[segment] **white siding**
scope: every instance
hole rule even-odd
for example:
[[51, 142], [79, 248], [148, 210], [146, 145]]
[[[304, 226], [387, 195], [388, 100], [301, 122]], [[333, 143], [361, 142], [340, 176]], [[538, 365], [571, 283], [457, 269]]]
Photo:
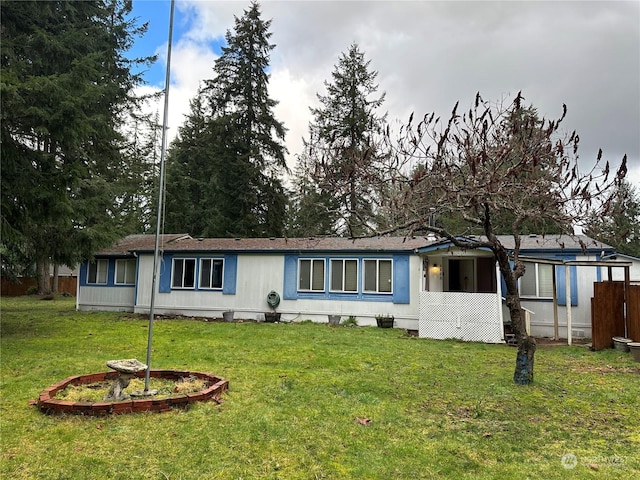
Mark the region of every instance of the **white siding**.
[[134, 307], [135, 287], [130, 287], [120, 286], [116, 287], [94, 286], [85, 286], [78, 287], [78, 293], [77, 306], [78, 310], [100, 310], [123, 311], [134, 312]]
[[[640, 284], [640, 260], [634, 260], [628, 257], [620, 257], [616, 260], [623, 261], [632, 261], [633, 264], [629, 267], [630, 273], [630, 282], [636, 284]], [[620, 267], [612, 268], [612, 280], [617, 281], [624, 281], [624, 268]], [[608, 280], [608, 267], [601, 267], [602, 275], [602, 280]]]
[[[271, 311], [266, 301], [268, 293], [275, 290], [281, 297], [281, 301], [276, 311], [282, 313], [282, 321], [294, 321], [311, 320], [321, 322], [328, 322], [328, 315], [356, 316], [359, 325], [375, 325], [375, 314], [393, 314], [396, 319], [395, 327], [418, 330], [419, 291], [422, 279], [421, 260], [418, 256], [411, 256], [410, 261], [410, 291], [411, 304], [395, 304], [391, 302], [346, 300], [308, 299], [286, 300], [282, 299], [284, 282], [284, 256], [280, 254], [238, 254], [236, 295], [226, 295], [219, 291], [197, 291], [173, 290], [169, 293], [156, 293], [155, 312], [159, 314], [178, 314], [190, 316], [220, 317], [225, 310], [234, 310], [236, 319], [264, 320], [264, 312]], [[148, 313], [150, 304], [151, 284], [151, 275], [153, 260], [152, 255], [140, 255], [139, 260], [140, 270], [136, 313]]]

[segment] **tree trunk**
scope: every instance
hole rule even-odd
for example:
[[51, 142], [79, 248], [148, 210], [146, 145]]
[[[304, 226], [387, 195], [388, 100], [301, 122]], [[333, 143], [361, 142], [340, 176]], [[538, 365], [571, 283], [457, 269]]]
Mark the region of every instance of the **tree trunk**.
[[38, 286], [38, 295], [51, 295], [50, 276], [50, 272], [49, 274], [50, 266], [49, 259], [46, 257], [38, 257], [36, 261], [36, 270]]
[[56, 263], [54, 266], [53, 275], [53, 280], [52, 291], [53, 295], [58, 293], [59, 281], [59, 265]]
[[534, 378], [534, 356], [536, 349], [536, 343], [534, 338], [528, 335], [526, 331], [526, 323], [523, 317], [520, 302], [519, 295], [514, 296], [507, 293], [507, 305], [509, 308], [512, 327], [517, 341], [517, 348], [516, 365], [514, 375], [514, 383], [521, 385], [527, 385], [532, 383]]
[[534, 378], [534, 356], [536, 349], [536, 344], [535, 339], [528, 334], [526, 330], [526, 322], [522, 312], [517, 280], [524, 272], [520, 273], [512, 269], [510, 265], [508, 256], [506, 252], [502, 250], [495, 253], [498, 261], [499, 267], [506, 284], [506, 304], [509, 310], [512, 328], [517, 342], [517, 350], [516, 363], [514, 375], [514, 383], [521, 385], [527, 385], [532, 383]]

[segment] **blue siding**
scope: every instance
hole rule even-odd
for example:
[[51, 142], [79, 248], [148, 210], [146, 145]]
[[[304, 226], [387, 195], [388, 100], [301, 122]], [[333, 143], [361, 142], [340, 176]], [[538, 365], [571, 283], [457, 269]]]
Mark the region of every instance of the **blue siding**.
[[570, 272], [571, 306], [578, 306], [578, 293], [577, 270], [577, 266], [556, 266], [556, 275], [557, 289], [558, 305], [562, 306], [566, 306], [566, 291], [565, 268], [569, 268]]
[[81, 263], [79, 273], [79, 286], [104, 287], [129, 287], [132, 285], [121, 285], [115, 284], [115, 270], [116, 260], [121, 259], [133, 259], [130, 257], [122, 256], [124, 257], [112, 258], [114, 257], [106, 258], [101, 258], [97, 257], [96, 260], [107, 260], [107, 282], [103, 284], [98, 284], [88, 283], [87, 280], [89, 262], [87, 259]]
[[395, 255], [393, 258], [393, 303], [400, 304], [410, 304], [410, 259], [409, 255]]
[[86, 286], [87, 284], [86, 279], [87, 281], [88, 261], [83, 261], [80, 266], [79, 275], [79, 282], [80, 286]]
[[171, 293], [171, 279], [172, 261], [173, 255], [165, 253], [162, 257], [160, 261], [159, 286], [159, 293]]
[[[328, 256], [299, 255], [287, 254], [284, 258], [283, 300], [316, 299], [343, 301], [358, 301], [391, 302], [401, 304], [410, 304], [410, 271], [409, 267], [410, 255], [396, 255], [392, 257], [387, 256], [373, 255], [361, 257], [339, 254]], [[393, 294], [377, 293], [363, 293], [363, 267], [365, 259], [393, 259]], [[349, 258], [358, 260], [359, 282], [357, 292], [331, 292], [329, 288], [330, 282], [330, 259], [347, 259]], [[298, 292], [298, 258], [313, 259], [322, 259], [326, 260], [325, 279], [325, 291], [319, 292]]]
[[222, 292], [226, 295], [236, 295], [237, 275], [237, 254], [229, 254], [224, 256], [223, 288]]
[[284, 260], [284, 271], [283, 294], [283, 299], [288, 300], [295, 300], [298, 298], [297, 291], [297, 275], [298, 255], [285, 255]]
[[107, 280], [107, 285], [111, 286], [115, 286], [115, 259], [111, 258], [109, 259], [108, 259]]

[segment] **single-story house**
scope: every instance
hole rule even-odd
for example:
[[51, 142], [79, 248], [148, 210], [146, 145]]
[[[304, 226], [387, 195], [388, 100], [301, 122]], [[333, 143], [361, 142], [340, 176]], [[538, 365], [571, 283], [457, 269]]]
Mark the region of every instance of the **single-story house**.
[[[395, 326], [419, 331], [420, 336], [498, 342], [504, 339], [503, 320], [508, 318], [499, 271], [490, 250], [466, 250], [453, 246], [449, 241], [428, 237], [382, 237], [355, 239], [328, 237], [306, 238], [195, 238], [185, 234], [165, 234], [160, 237], [161, 252], [154, 307], [155, 314], [218, 317], [228, 310], [235, 311], [235, 318], [262, 320], [271, 309], [266, 299], [274, 291], [280, 299], [277, 309], [283, 321], [310, 320], [327, 323], [328, 315], [355, 316], [360, 325], [375, 325], [375, 315], [392, 315], [395, 319]], [[560, 336], [565, 339], [566, 278], [569, 278], [573, 336], [590, 337], [590, 299], [593, 294], [593, 283], [602, 280], [602, 267], [566, 265], [565, 261], [597, 261], [615, 253], [611, 247], [583, 236], [531, 235], [522, 238], [520, 255], [528, 257], [526, 274], [520, 282], [523, 307], [529, 310], [531, 334], [552, 337], [554, 324], [553, 283], [556, 287]], [[76, 307], [81, 310], [117, 310], [145, 314], [150, 312], [155, 240], [154, 235], [131, 235], [81, 265]], [[500, 239], [506, 247], [513, 244], [513, 237], [505, 236]], [[560, 264], [536, 263], [536, 258], [552, 260]]]

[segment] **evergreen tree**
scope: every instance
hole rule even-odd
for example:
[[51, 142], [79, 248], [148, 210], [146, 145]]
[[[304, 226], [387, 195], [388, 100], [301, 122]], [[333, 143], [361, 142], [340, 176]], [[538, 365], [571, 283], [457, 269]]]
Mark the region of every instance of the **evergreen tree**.
[[113, 199], [123, 198], [125, 186], [120, 180], [125, 160], [121, 150], [123, 143], [119, 130], [125, 112], [132, 107], [131, 90], [141, 79], [130, 72], [131, 62], [122, 55], [132, 45], [132, 38], [143, 33], [145, 26], [139, 28], [124, 17], [131, 11], [131, 0], [107, 0], [91, 2], [57, 1], [1, 2], [2, 37], [0, 63], [2, 71], [1, 104], [2, 108], [1, 143], [2, 169], [2, 244], [10, 252], [20, 252], [21, 257], [37, 264], [41, 293], [48, 291], [49, 262], [73, 264], [114, 240], [121, 222], [120, 207]]
[[640, 258], [640, 199], [637, 191], [628, 180], [624, 180], [617, 185], [610, 202], [605, 203], [606, 208], [602, 211], [594, 212], [590, 215], [585, 233], [595, 239], [614, 247], [618, 253], [622, 253]]
[[[381, 136], [385, 128], [386, 115], [379, 116], [376, 111], [384, 102], [385, 94], [374, 96], [378, 89], [376, 82], [377, 72], [370, 69], [370, 63], [356, 44], [352, 44], [347, 53], [343, 53], [334, 69], [331, 82], [325, 82], [327, 95], [318, 95], [321, 107], [311, 109], [314, 118], [309, 128], [309, 138], [305, 142], [305, 161], [310, 163], [298, 171], [304, 175], [311, 175], [315, 188], [298, 190], [297, 198], [298, 217], [312, 221], [305, 227], [314, 230], [314, 216], [307, 211], [320, 208], [333, 224], [327, 233], [357, 236], [373, 230], [377, 224], [375, 207], [380, 201], [381, 165], [388, 156], [381, 146]], [[299, 187], [306, 186], [307, 179], [299, 178], [296, 183]]]
[[[190, 124], [181, 130], [180, 140], [171, 148], [167, 192], [170, 211], [166, 212], [173, 230], [208, 236], [279, 236], [284, 232], [287, 197], [280, 176], [286, 168], [284, 140], [285, 128], [274, 116], [273, 109], [277, 103], [268, 96], [269, 77], [267, 72], [271, 50], [276, 47], [269, 43], [271, 21], [262, 20], [258, 3], [254, 2], [241, 18], [236, 17], [234, 31], [226, 33], [226, 44], [214, 66], [215, 78], [207, 81], [198, 100], [193, 103]], [[197, 219], [181, 222], [180, 217], [187, 210], [193, 210]]]
[[210, 114], [201, 88], [190, 103], [191, 110], [184, 123], [179, 129], [179, 133], [168, 152], [166, 177], [167, 189], [165, 225], [165, 230], [170, 232], [191, 233], [195, 235], [202, 235], [207, 231], [210, 218], [211, 203], [213, 199], [210, 184], [214, 151], [213, 144], [215, 140], [211, 133], [208, 118]]

